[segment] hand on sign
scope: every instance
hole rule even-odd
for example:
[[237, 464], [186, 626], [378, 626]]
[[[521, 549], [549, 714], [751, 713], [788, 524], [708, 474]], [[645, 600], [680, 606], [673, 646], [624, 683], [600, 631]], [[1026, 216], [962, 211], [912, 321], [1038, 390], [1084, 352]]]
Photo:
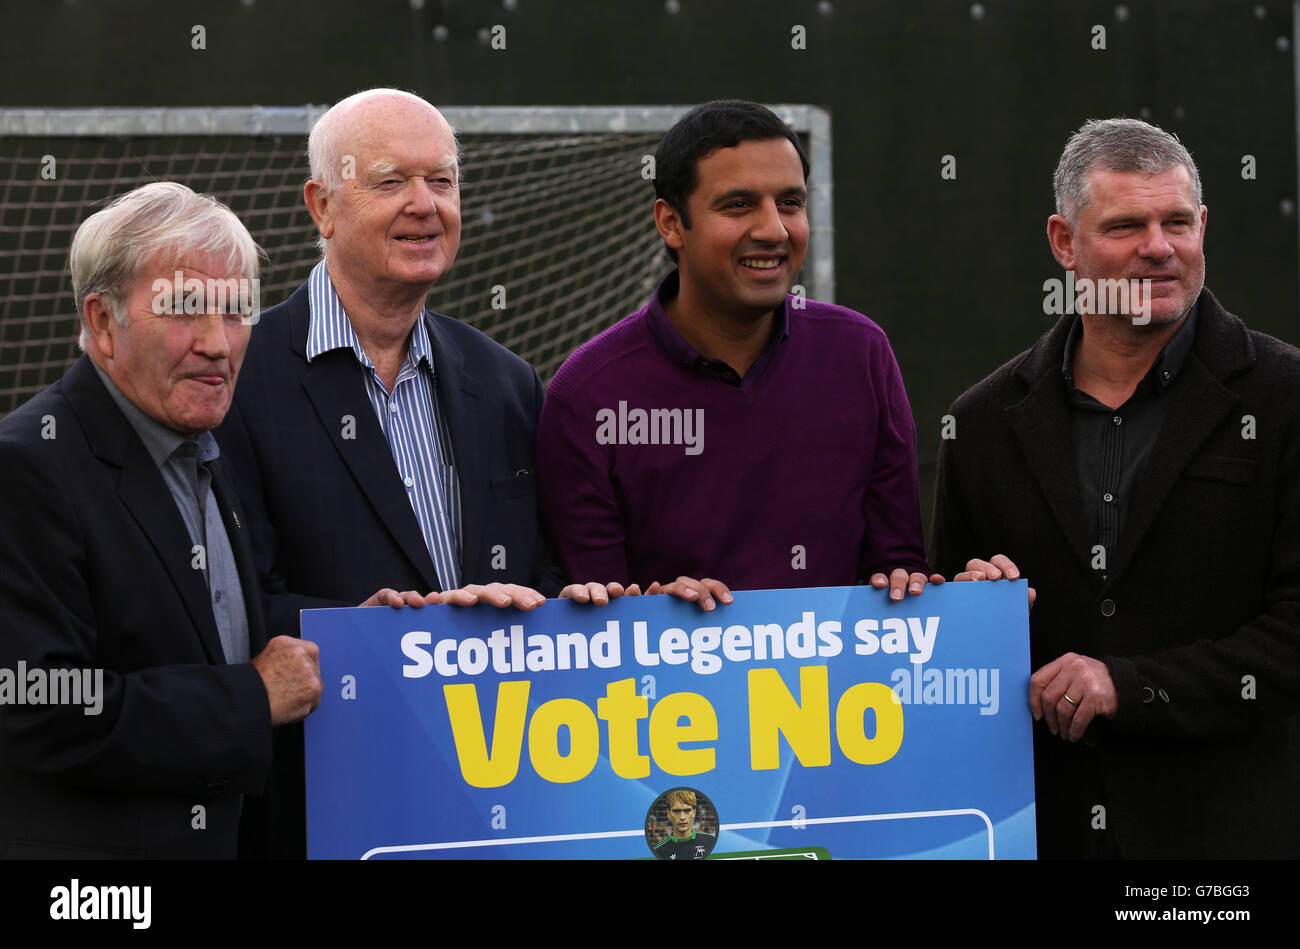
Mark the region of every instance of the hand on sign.
[[319, 667], [319, 649], [314, 642], [281, 635], [271, 638], [260, 654], [252, 659], [252, 664], [261, 677], [267, 692], [273, 726], [300, 721], [320, 705], [322, 689]]
[[585, 584], [570, 584], [561, 591], [560, 598], [568, 598], [579, 603], [592, 603], [598, 606], [607, 605], [611, 600], [624, 596], [636, 596], [641, 594], [640, 587], [636, 584], [632, 584], [626, 587], [616, 581], [605, 584], [596, 582], [590, 582]]
[[433, 593], [426, 595], [413, 591], [397, 591], [391, 588], [383, 588], [358, 605], [362, 607], [387, 606], [398, 608], [405, 606], [420, 607], [424, 605], [439, 602], [439, 594]]
[[436, 594], [430, 594], [429, 602], [471, 607], [479, 602], [499, 608], [513, 607], [526, 611], [534, 608], [544, 602], [546, 598], [536, 590], [522, 585], [495, 582], [484, 585], [469, 584], [461, 588]]
[[461, 606], [473, 606], [480, 602], [500, 608], [512, 606], [522, 610], [530, 610], [545, 601], [545, 597], [537, 591], [525, 586], [495, 582], [485, 585], [472, 584], [448, 591], [421, 594], [415, 591], [399, 591], [384, 587], [359, 605], [363, 607], [382, 606], [401, 608], [405, 606], [420, 607], [425, 605], [446, 604]]
[[946, 581], [940, 574], [932, 574], [928, 579], [924, 573], [918, 572], [909, 573], [905, 568], [895, 568], [888, 577], [883, 573], [877, 573], [871, 576], [870, 585], [877, 589], [889, 588], [890, 599], [897, 602], [903, 600], [905, 595], [920, 595], [928, 583], [938, 585]]
[[718, 602], [728, 604], [733, 601], [733, 597], [726, 585], [720, 581], [708, 578], [698, 580], [680, 575], [676, 581], [662, 585], [656, 580], [645, 591], [647, 595], [664, 594], [672, 595], [689, 602], [697, 602], [703, 611], [712, 611]]
[[[967, 562], [965, 571], [953, 576], [954, 582], [960, 582], [1007, 579], [1012, 580], [1020, 579], [1020, 572], [1014, 562], [1004, 555], [999, 554], [993, 556], [990, 561], [973, 558]], [[1028, 589], [1029, 606], [1031, 610], [1036, 598], [1036, 591], [1031, 585]]]

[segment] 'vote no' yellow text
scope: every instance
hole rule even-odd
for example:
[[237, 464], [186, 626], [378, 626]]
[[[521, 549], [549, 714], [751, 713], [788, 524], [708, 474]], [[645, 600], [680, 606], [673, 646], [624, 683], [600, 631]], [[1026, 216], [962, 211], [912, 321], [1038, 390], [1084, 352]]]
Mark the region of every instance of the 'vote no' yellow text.
[[[650, 755], [661, 771], [678, 776], [701, 774], [717, 766], [714, 747], [682, 747], [683, 743], [716, 742], [719, 723], [714, 708], [702, 694], [680, 691], [661, 698], [650, 710], [648, 697], [636, 694], [634, 678], [608, 683], [605, 696], [597, 699], [595, 712], [579, 699], [559, 698], [544, 702], [527, 718], [530, 681], [499, 682], [492, 746], [488, 751], [476, 684], [445, 684], [444, 693], [460, 768], [466, 783], [477, 788], [493, 788], [510, 784], [518, 773], [526, 725], [529, 762], [540, 777], [555, 784], [579, 781], [593, 771], [600, 756], [600, 720], [606, 722], [610, 765], [618, 776], [637, 780], [650, 775]], [[750, 669], [748, 679], [751, 769], [763, 770], [779, 768], [779, 735], [783, 735], [800, 764], [808, 768], [831, 764], [831, 712], [827, 666], [800, 669], [800, 699], [796, 699], [775, 669]], [[866, 682], [853, 685], [841, 695], [834, 712], [835, 735], [842, 755], [854, 762], [868, 766], [889, 760], [902, 745], [904, 713], [892, 690], [882, 683]], [[649, 756], [639, 748], [638, 722], [648, 717]], [[874, 713], [874, 734], [868, 738], [863, 718], [869, 709]], [[559, 728], [569, 730], [569, 751], [560, 753]]]

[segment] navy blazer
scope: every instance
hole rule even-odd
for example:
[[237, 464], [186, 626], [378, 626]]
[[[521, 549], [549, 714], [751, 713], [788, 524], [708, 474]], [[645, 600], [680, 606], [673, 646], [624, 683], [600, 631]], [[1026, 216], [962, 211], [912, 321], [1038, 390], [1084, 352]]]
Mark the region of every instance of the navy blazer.
[[[358, 604], [382, 588], [439, 591], [439, 580], [391, 452], [365, 390], [363, 370], [350, 350], [331, 350], [308, 363], [305, 353], [310, 316], [306, 283], [286, 301], [264, 312], [252, 335], [230, 414], [216, 434], [248, 513], [258, 565], [263, 577], [269, 628], [276, 634], [297, 635], [300, 609]], [[437, 391], [448, 425], [462, 494], [462, 583], [515, 582], [534, 586], [550, 596], [562, 583], [539, 533], [533, 457], [537, 421], [543, 401], [543, 387], [533, 367], [479, 331], [448, 317], [426, 311], [424, 317], [433, 352]]]
[[[309, 322], [308, 292], [306, 283], [287, 300], [263, 313], [253, 333], [236, 390], [235, 404], [216, 434], [244, 505], [263, 587], [267, 624], [273, 635], [299, 635], [299, 610], [357, 605], [383, 587], [424, 592], [440, 590], [437, 574], [391, 452], [364, 387], [363, 370], [350, 350], [331, 350], [308, 363], [305, 353]], [[541, 380], [530, 365], [474, 328], [427, 310], [424, 317], [432, 349], [437, 391], [450, 433], [462, 504], [461, 583], [515, 582], [531, 585], [548, 596], [558, 593], [563, 581], [540, 532], [533, 467], [536, 428], [543, 401]], [[273, 857], [300, 858], [306, 854], [301, 726], [288, 726], [277, 735], [276, 763], [290, 778], [274, 783], [271, 806]]]
[[[0, 669], [103, 669], [103, 707], [98, 715], [85, 715], [83, 706], [0, 704], [0, 857], [234, 857], [239, 839], [240, 793], [261, 794], [271, 770], [272, 730], [266, 688], [252, 664], [226, 664], [204, 579], [192, 566], [191, 537], [159, 471], [94, 370], [84, 355], [59, 381], [0, 422]], [[212, 466], [213, 486], [246, 593], [251, 654], [259, 653], [266, 641], [251, 550], [221, 459]], [[261, 803], [244, 798], [246, 819]]]

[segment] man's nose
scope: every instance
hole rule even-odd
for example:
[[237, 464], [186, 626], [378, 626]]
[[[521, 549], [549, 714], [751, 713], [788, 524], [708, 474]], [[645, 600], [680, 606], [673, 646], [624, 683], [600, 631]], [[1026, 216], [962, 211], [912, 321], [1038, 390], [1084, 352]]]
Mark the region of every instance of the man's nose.
[[239, 322], [228, 319], [224, 313], [213, 311], [193, 317], [193, 328], [194, 338], [192, 350], [213, 359], [220, 359], [228, 357], [232, 349], [229, 334], [232, 330], [242, 332], [247, 330]]
[[1173, 255], [1173, 248], [1159, 223], [1154, 223], [1149, 227], [1139, 248], [1140, 255], [1147, 258], [1158, 260], [1164, 260]]
[[410, 179], [409, 186], [412, 190], [409, 198], [408, 209], [411, 213], [419, 215], [430, 215], [437, 212], [437, 205], [428, 182], [424, 178], [415, 177]]
[[766, 243], [782, 243], [789, 237], [779, 210], [774, 201], [763, 201], [757, 211], [757, 217], [751, 230], [750, 235], [752, 239]]

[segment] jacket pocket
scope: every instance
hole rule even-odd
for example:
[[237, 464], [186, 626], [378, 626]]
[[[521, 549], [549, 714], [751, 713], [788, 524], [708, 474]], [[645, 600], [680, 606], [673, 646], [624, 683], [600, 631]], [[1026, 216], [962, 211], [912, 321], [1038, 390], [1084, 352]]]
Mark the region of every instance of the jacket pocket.
[[536, 491], [535, 474], [529, 470], [512, 476], [490, 480], [490, 486], [493, 496], [498, 500], [507, 500], [535, 495]]
[[1256, 463], [1254, 459], [1238, 458], [1219, 456], [1203, 456], [1193, 459], [1188, 465], [1185, 472], [1187, 477], [1204, 480], [1211, 480], [1242, 484], [1252, 483], [1255, 479]]

